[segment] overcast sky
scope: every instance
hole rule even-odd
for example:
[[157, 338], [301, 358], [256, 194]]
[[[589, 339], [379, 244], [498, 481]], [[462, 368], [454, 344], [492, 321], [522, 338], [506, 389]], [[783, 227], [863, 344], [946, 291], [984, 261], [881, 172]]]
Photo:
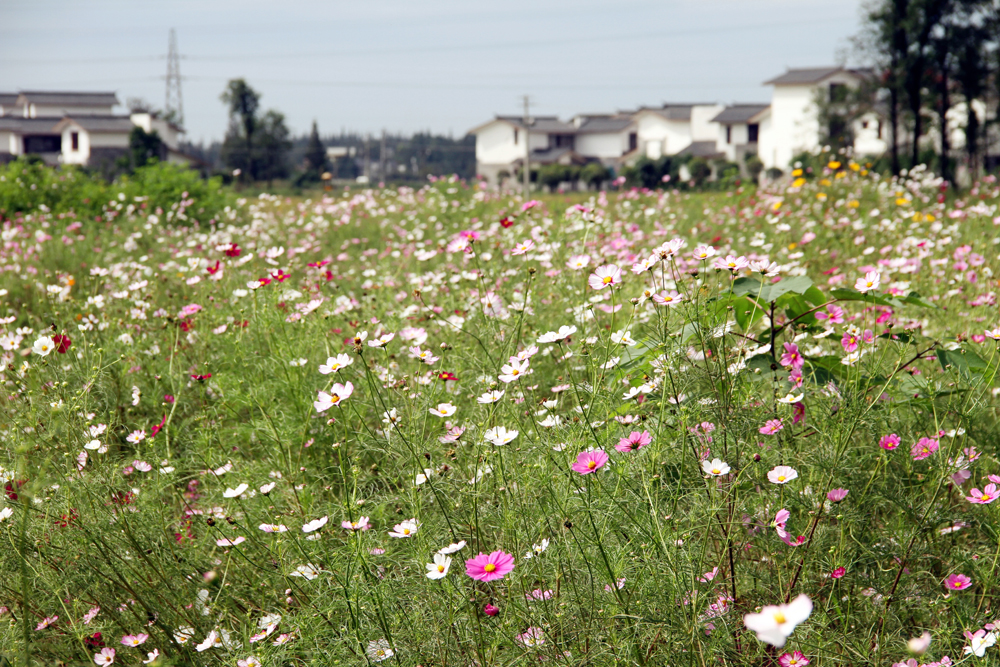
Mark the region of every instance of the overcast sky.
[[185, 125], [193, 142], [223, 137], [227, 112], [218, 97], [229, 78], [243, 77], [262, 94], [262, 106], [283, 111], [294, 134], [304, 133], [315, 119], [322, 133], [432, 130], [459, 136], [497, 113], [521, 113], [521, 95], [530, 94], [533, 113], [568, 117], [577, 112], [606, 112], [668, 102], [749, 102], [770, 100], [770, 89], [760, 84], [790, 67], [833, 65], [860, 27], [861, 0], [508, 0], [154, 0], [0, 0], [0, 92], [44, 89], [116, 91], [121, 101], [138, 96], [163, 107], [169, 28], [176, 28], [181, 61]]

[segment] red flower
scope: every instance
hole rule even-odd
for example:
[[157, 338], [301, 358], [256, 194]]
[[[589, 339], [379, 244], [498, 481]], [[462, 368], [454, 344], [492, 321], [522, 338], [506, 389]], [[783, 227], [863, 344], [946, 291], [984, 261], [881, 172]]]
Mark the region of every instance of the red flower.
[[232, 243], [229, 248], [225, 250], [225, 254], [229, 257], [233, 258], [237, 257], [241, 254], [241, 250], [236, 243]]
[[96, 632], [92, 635], [84, 638], [86, 646], [91, 649], [97, 649], [106, 646], [102, 639], [102, 632]]
[[58, 334], [53, 337], [53, 341], [56, 345], [56, 351], [61, 354], [65, 354], [72, 345], [72, 341], [67, 335]]
[[207, 267], [207, 272], [211, 275], [212, 275], [216, 274], [219, 270], [220, 266], [220, 262], [216, 261], [214, 266]]
[[167, 417], [165, 414], [160, 424], [152, 426], [151, 431], [151, 436], [149, 437], [154, 437], [162, 430], [165, 425]]
[[457, 381], [458, 379], [453, 373], [449, 372], [440, 372], [438, 375], [438, 379], [445, 381]]
[[275, 271], [271, 276], [280, 283], [285, 281], [286, 279], [290, 277], [290, 274], [285, 273], [279, 269], [279, 270]]
[[200, 382], [212, 378], [211, 372], [206, 374], [193, 374], [190, 376], [192, 379]]
[[846, 569], [843, 567], [837, 567], [830, 575], [830, 577], [836, 579], [842, 578], [846, 573]]
[[329, 260], [322, 260], [317, 262], [311, 263], [309, 263], [308, 266], [314, 268], [321, 268], [327, 264], [329, 264]]
[[500, 219], [500, 223], [504, 228], [508, 228], [513, 225], [515, 221], [510, 216], [506, 216]]

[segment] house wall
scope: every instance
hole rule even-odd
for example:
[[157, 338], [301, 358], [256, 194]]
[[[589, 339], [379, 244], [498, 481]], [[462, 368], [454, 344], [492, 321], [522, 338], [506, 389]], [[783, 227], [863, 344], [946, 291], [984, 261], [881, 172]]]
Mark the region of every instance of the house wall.
[[91, 149], [102, 148], [129, 148], [129, 137], [127, 133], [108, 132], [92, 133], [88, 133], [89, 137], [89, 145]]
[[[712, 141], [716, 139], [717, 133], [717, 123], [712, 122], [712, 118], [721, 113], [724, 108], [722, 105], [696, 105], [691, 109], [690, 134], [690, 141]], [[680, 148], [670, 152], [676, 152], [687, 146], [681, 146]]]
[[131, 114], [130, 119], [135, 125], [141, 127], [145, 132], [149, 133], [156, 131], [158, 136], [169, 149], [177, 150], [179, 143], [179, 136], [176, 130], [165, 120], [161, 118], [155, 118], [151, 114], [143, 112]]
[[638, 135], [638, 145], [640, 152], [650, 159], [656, 159], [664, 155], [674, 154], [686, 148], [691, 142], [690, 123], [683, 121], [677, 121], [669, 120], [654, 112], [643, 112], [637, 116], [636, 130]]
[[[62, 132], [62, 152], [61, 161], [65, 164], [69, 164], [86, 165], [90, 155], [90, 134], [78, 126], [74, 125], [68, 125]], [[72, 148], [72, 133], [78, 133], [78, 150], [74, 151]]]
[[[738, 151], [737, 147], [745, 146], [748, 142], [749, 136], [747, 123], [732, 123], [728, 125], [731, 129], [728, 144], [727, 141], [727, 124], [718, 123], [718, 132], [716, 138], [716, 150], [725, 154], [728, 161], [737, 162], [743, 151]], [[758, 142], [761, 136], [758, 132]]]
[[628, 138], [630, 130], [615, 133], [584, 133], [576, 136], [575, 147], [576, 152], [583, 156], [601, 159], [613, 159], [621, 157], [628, 149]]
[[508, 165], [525, 156], [524, 131], [518, 131], [518, 143], [514, 143], [514, 126], [504, 122], [496, 122], [486, 126], [476, 133], [476, 153], [477, 163], [492, 165]]
[[0, 131], [0, 153], [18, 154], [20, 151], [20, 136], [8, 131]]
[[814, 150], [819, 147], [820, 138], [822, 134], [818, 119], [818, 110], [815, 104], [817, 95], [828, 96], [830, 84], [839, 83], [852, 87], [857, 85], [857, 77], [847, 72], [838, 72], [815, 84], [807, 85], [775, 85], [772, 96], [771, 111], [773, 139], [768, 153], [761, 152], [761, 158], [767, 168], [776, 167], [783, 170], [788, 170], [793, 157], [800, 152]]

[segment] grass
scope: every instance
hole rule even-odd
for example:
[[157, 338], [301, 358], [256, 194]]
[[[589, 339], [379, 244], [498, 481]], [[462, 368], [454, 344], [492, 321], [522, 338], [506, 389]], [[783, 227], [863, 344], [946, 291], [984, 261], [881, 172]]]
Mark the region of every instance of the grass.
[[[915, 660], [995, 664], [998, 649], [980, 647], [997, 618], [1000, 503], [982, 502], [1000, 469], [996, 340], [999, 234], [994, 220], [1000, 192], [993, 178], [939, 202], [939, 182], [921, 170], [895, 181], [834, 161], [823, 173], [770, 190], [704, 194], [636, 190], [548, 197], [528, 208], [515, 193], [493, 193], [453, 179], [421, 187], [338, 193], [314, 199], [243, 198], [212, 223], [173, 225], [117, 203], [100, 222], [71, 225], [72, 216], [34, 208], [3, 224], [4, 377], [1, 473], [6, 489], [0, 528], [8, 547], [0, 552], [0, 653], [11, 664], [138, 664], [177, 665], [529, 665], [890, 664], [908, 659], [907, 640], [928, 632], [931, 647]], [[777, 275], [720, 269], [691, 255], [702, 244], [728, 254], [774, 263]], [[513, 555], [513, 567], [482, 568], [493, 551]], [[879, 287], [859, 292], [855, 280], [879, 271]], [[650, 271], [630, 270], [649, 257]], [[667, 242], [687, 241], [675, 255]]]

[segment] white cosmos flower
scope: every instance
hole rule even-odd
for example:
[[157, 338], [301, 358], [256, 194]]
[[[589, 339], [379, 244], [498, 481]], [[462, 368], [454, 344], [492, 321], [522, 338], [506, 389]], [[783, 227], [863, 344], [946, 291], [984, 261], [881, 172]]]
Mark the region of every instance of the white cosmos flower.
[[703, 471], [708, 475], [713, 476], [721, 476], [729, 473], [731, 469], [727, 463], [717, 458], [716, 458], [711, 461], [703, 461], [702, 464]]
[[450, 556], [439, 552], [433, 556], [433, 563], [426, 564], [427, 571], [426, 576], [430, 579], [435, 580], [444, 578], [447, 574], [452, 560]]
[[276, 483], [274, 482], [270, 482], [260, 487], [260, 493], [266, 495], [271, 492], [274, 488]]
[[283, 533], [287, 531], [287, 527], [282, 524], [261, 524], [258, 528], [264, 532], [271, 533]]
[[237, 497], [243, 494], [249, 487], [247, 483], [242, 483], [235, 488], [227, 488], [224, 493], [224, 498], [232, 498]]
[[34, 343], [32, 349], [34, 353], [44, 357], [48, 355], [55, 348], [55, 344], [52, 338], [47, 336], [40, 336]]
[[436, 553], [440, 554], [449, 555], [457, 552], [466, 546], [466, 540], [460, 540], [459, 542], [450, 544], [450, 545], [441, 549]]
[[484, 435], [485, 440], [496, 446], [501, 446], [507, 444], [512, 441], [517, 437], [519, 432], [515, 430], [509, 430], [502, 426], [498, 426], [487, 430]]
[[298, 566], [291, 574], [291, 576], [301, 577], [311, 581], [319, 576], [323, 571], [316, 566], [310, 563], [310, 564]]
[[622, 331], [620, 330], [611, 335], [611, 339], [613, 343], [629, 346], [633, 346], [638, 343], [631, 336], [631, 331]]
[[302, 531], [305, 533], [310, 533], [315, 531], [323, 527], [328, 521], [328, 516], [324, 516], [322, 517], [308, 522], [302, 526]]
[[495, 403], [501, 399], [506, 392], [503, 390], [492, 390], [485, 393], [478, 398], [477, 402], [481, 404], [490, 404]]
[[794, 394], [793, 392], [789, 392], [786, 396], [778, 399], [778, 402], [785, 404], [793, 404], [798, 402], [802, 400], [805, 394]]
[[758, 613], [745, 614], [744, 619], [745, 626], [750, 630], [756, 633], [759, 640], [780, 649], [785, 645], [787, 638], [794, 630], [797, 625], [805, 621], [811, 613], [814, 604], [805, 594], [801, 594], [790, 603], [773, 606], [766, 606]]
[[410, 538], [420, 529], [420, 523], [414, 519], [410, 519], [394, 526], [394, 530], [388, 532], [389, 536], [399, 538]]
[[440, 403], [435, 410], [435, 408], [429, 409], [430, 414], [443, 418], [454, 415], [457, 411], [457, 407], [449, 403]]
[[983, 630], [978, 630], [971, 638], [970, 646], [964, 647], [964, 655], [974, 654], [977, 657], [983, 657], [986, 649], [995, 645], [997, 641], [997, 637], [994, 631], [987, 633]]

